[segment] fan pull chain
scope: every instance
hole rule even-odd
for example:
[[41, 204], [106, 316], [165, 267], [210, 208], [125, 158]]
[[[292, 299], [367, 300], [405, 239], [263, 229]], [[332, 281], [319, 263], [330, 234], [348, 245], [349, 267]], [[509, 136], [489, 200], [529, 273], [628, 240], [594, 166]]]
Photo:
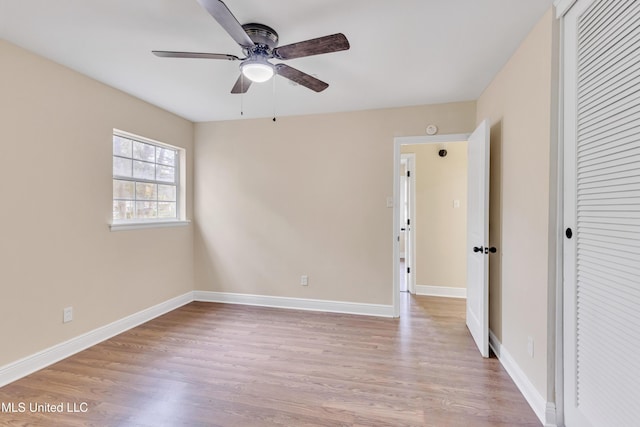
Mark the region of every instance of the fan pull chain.
[[241, 78], [241, 96], [240, 115], [243, 116], [244, 110], [243, 106], [244, 94], [244, 78]]
[[276, 81], [275, 74], [272, 78], [273, 82], [273, 86], [272, 84], [273, 90], [273, 122], [276, 122]]
[[[243, 116], [244, 116], [244, 88], [241, 88], [240, 95], [240, 115]], [[240, 83], [241, 85], [243, 84], [241, 83]]]

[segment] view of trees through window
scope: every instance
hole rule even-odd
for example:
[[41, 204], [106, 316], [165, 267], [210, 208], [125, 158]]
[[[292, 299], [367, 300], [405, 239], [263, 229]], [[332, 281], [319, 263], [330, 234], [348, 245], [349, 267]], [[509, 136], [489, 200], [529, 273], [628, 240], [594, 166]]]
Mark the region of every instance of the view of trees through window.
[[178, 151], [174, 149], [141, 141], [114, 133], [113, 138], [113, 220], [149, 219], [177, 219], [177, 193], [178, 179], [177, 175]]

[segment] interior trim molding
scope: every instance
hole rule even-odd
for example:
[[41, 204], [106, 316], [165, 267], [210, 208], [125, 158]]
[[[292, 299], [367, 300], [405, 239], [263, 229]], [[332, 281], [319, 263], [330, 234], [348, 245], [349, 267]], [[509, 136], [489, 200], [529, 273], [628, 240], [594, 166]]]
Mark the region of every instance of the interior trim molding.
[[194, 301], [225, 303], [290, 309], [327, 312], [384, 317], [393, 317], [393, 305], [387, 305], [334, 301], [285, 297], [233, 293], [206, 291], [194, 291]]
[[556, 405], [555, 404], [551, 402], [547, 402], [546, 404], [545, 419], [545, 427], [556, 427], [558, 426]]
[[428, 143], [453, 142], [462, 141], [467, 141], [471, 133], [465, 133], [463, 134], [451, 134], [429, 135], [408, 136], [400, 137], [395, 137], [394, 142], [398, 144], [405, 144]]
[[564, 16], [577, 0], [554, 0], [553, 4], [556, 9], [556, 18], [561, 18]]
[[154, 228], [158, 228], [177, 227], [187, 226], [191, 224], [191, 220], [170, 220], [166, 221], [158, 221], [136, 222], [118, 222], [109, 224], [110, 231], [114, 232], [118, 231], [133, 230]]
[[544, 397], [540, 394], [524, 372], [519, 366], [515, 360], [497, 338], [495, 334], [490, 329], [489, 334], [489, 344], [498, 359], [512, 379], [531, 407], [536, 415], [545, 427], [557, 427], [556, 420], [556, 408], [554, 403], [545, 401]]
[[119, 334], [193, 301], [193, 292], [191, 291], [113, 322], [63, 342], [4, 366], [0, 367], [0, 387], [8, 384], [90, 347]]
[[446, 297], [453, 298], [467, 298], [467, 291], [466, 287], [462, 288], [446, 287], [438, 286], [416, 285], [416, 294], [424, 296]]

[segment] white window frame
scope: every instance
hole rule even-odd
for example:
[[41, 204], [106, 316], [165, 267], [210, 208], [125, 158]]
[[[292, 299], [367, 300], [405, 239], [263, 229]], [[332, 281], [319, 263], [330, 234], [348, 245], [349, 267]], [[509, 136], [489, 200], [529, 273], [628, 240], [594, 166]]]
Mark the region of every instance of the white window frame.
[[[184, 226], [188, 225], [191, 221], [186, 220], [186, 208], [185, 197], [186, 191], [185, 182], [186, 176], [185, 171], [186, 161], [185, 150], [181, 148], [142, 136], [117, 129], [113, 129], [112, 136], [117, 136], [145, 143], [159, 147], [175, 150], [177, 155], [175, 166], [176, 182], [176, 218], [168, 218], [146, 219], [139, 218], [129, 219], [113, 219], [113, 212], [111, 215], [111, 222], [109, 225], [111, 231], [133, 230], [136, 229]], [[111, 151], [112, 167], [112, 189], [113, 187], [113, 179], [119, 179], [113, 175], [113, 147]], [[135, 182], [150, 182], [152, 181], [142, 179]], [[111, 199], [113, 205], [113, 192]], [[162, 182], [158, 181], [156, 182], [162, 184]]]

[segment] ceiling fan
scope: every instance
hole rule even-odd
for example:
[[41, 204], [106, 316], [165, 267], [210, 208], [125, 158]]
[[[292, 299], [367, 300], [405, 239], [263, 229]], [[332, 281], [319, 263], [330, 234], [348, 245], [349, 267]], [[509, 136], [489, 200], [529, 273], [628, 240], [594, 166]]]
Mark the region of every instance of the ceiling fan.
[[298, 84], [306, 87], [316, 92], [320, 92], [327, 88], [328, 84], [308, 74], [282, 63], [272, 64], [268, 59], [286, 60], [345, 50], [351, 48], [344, 34], [339, 33], [278, 47], [278, 35], [275, 30], [263, 24], [253, 23], [241, 25], [223, 2], [219, 0], [197, 0], [209, 13], [241, 47], [245, 57], [241, 58], [237, 56], [229, 54], [165, 51], [151, 51], [158, 57], [183, 58], [223, 59], [233, 61], [241, 61], [240, 66], [241, 74], [230, 92], [234, 94], [246, 93], [252, 82], [263, 82], [267, 81], [277, 74]]

